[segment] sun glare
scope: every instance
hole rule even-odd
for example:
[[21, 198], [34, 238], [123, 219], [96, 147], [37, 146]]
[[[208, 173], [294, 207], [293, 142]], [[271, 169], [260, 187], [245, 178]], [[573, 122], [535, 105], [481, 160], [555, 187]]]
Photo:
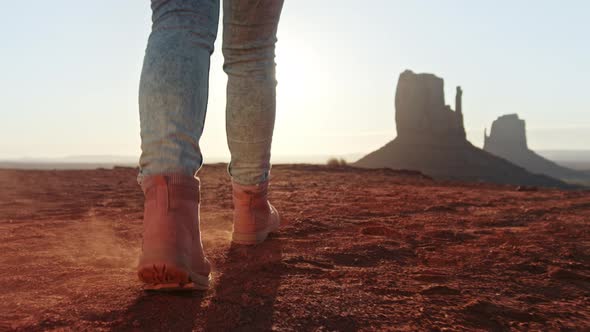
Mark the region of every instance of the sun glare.
[[277, 93], [278, 99], [282, 102], [296, 101], [304, 96], [305, 92], [313, 82], [310, 81], [310, 73], [315, 70], [314, 66], [313, 55], [310, 49], [298, 45], [286, 44], [277, 51], [277, 82], [278, 80]]

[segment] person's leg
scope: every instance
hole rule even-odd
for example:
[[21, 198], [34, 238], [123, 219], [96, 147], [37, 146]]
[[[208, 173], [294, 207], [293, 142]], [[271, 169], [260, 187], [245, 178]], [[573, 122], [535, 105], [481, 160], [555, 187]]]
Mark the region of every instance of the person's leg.
[[219, 0], [152, 0], [153, 26], [146, 51], [140, 84], [139, 103], [142, 145], [139, 181], [145, 194], [142, 250], [137, 270], [138, 275], [148, 289], [205, 289], [209, 286], [210, 265], [204, 255], [200, 234], [199, 219], [199, 207], [200, 185], [195, 173], [202, 164], [199, 141], [203, 128], [207, 106], [210, 57], [217, 32], [219, 9]]
[[231, 155], [231, 160], [228, 170], [234, 181], [243, 185], [254, 185], [267, 181], [270, 170], [270, 152], [275, 119], [276, 101], [275, 50], [277, 28], [284, 0], [224, 0], [223, 39], [224, 69], [228, 76], [226, 116], [227, 139]]
[[219, 0], [152, 0], [152, 29], [145, 54], [139, 89], [139, 106], [141, 130], [141, 153], [139, 183], [144, 176], [166, 173], [178, 173], [193, 176], [203, 163], [199, 143], [203, 128], [207, 109], [210, 59], [217, 33], [219, 12]]
[[233, 186], [234, 218], [233, 242], [240, 244], [255, 244], [265, 240], [269, 233], [279, 228], [279, 216], [276, 210], [268, 201], [267, 196], [270, 167], [270, 152], [275, 119], [276, 103], [275, 50], [277, 28], [284, 0], [224, 0], [223, 39], [224, 69], [228, 76], [226, 116], [227, 139], [231, 155], [231, 160], [228, 170], [232, 178]]

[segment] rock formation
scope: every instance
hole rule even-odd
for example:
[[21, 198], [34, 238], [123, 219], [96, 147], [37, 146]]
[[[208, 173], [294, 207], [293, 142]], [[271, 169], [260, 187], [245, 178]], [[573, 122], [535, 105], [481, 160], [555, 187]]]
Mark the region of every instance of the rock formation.
[[444, 89], [444, 81], [432, 74], [415, 74], [410, 71], [405, 71], [400, 76], [395, 97], [396, 115], [396, 126], [399, 139], [410, 142], [437, 142], [444, 141], [459, 142], [465, 140], [465, 130], [463, 126], [463, 119], [461, 102], [462, 94], [461, 88], [457, 86], [456, 104], [457, 112], [453, 111], [445, 102]]
[[559, 165], [549, 160], [544, 158], [528, 148], [526, 136], [526, 125], [524, 120], [520, 119], [517, 114], [510, 114], [501, 116], [493, 122], [489, 137], [484, 131], [484, 150], [495, 155], [503, 158], [524, 168], [533, 173], [539, 174], [543, 174], [568, 181], [576, 182], [588, 178], [585, 174]]
[[431, 74], [416, 74], [408, 70], [400, 75], [395, 97], [397, 137], [386, 145], [362, 158], [354, 164], [359, 167], [405, 169], [417, 170], [436, 178], [473, 181], [483, 181], [507, 184], [567, 187], [565, 183], [547, 176], [533, 174], [520, 167], [473, 146], [466, 139], [463, 121], [462, 97], [463, 91], [459, 86], [456, 91], [455, 111], [445, 104], [444, 87], [444, 80]]

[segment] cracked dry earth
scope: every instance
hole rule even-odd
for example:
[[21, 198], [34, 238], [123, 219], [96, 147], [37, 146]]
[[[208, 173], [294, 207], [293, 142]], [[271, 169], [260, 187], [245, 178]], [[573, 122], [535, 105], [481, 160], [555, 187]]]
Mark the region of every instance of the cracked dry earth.
[[202, 170], [202, 222], [204, 246], [215, 268], [210, 291], [185, 294], [144, 293], [134, 271], [141, 241], [142, 195], [135, 181], [136, 169], [118, 167], [113, 170], [57, 171], [0, 170], [0, 330], [135, 330], [139, 331], [240, 330], [346, 331], [363, 330], [590, 330], [590, 192], [526, 188], [502, 186], [437, 182], [413, 172], [296, 165], [274, 166], [271, 199], [282, 214], [284, 226], [270, 240], [254, 248], [230, 245], [232, 207], [230, 185], [224, 165], [208, 165]]

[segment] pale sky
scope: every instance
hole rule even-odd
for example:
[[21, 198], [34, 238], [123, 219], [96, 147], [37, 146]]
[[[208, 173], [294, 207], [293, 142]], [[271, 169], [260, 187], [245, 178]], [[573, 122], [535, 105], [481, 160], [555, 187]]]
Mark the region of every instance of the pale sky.
[[[484, 128], [500, 115], [517, 112], [527, 122], [529, 146], [535, 149], [590, 149], [590, 41], [590, 1], [561, 1], [527, 0], [518, 1], [420, 0], [407, 1], [389, 0], [286, 0], [279, 29], [279, 41], [277, 45], [278, 103], [273, 155], [340, 155], [373, 151], [395, 137], [394, 95], [398, 74], [406, 69], [433, 73], [445, 79], [447, 103], [453, 106], [455, 85], [463, 86], [465, 122], [469, 141], [478, 146], [482, 145]], [[27, 157], [56, 157], [72, 155], [139, 155], [139, 121], [137, 101], [138, 81], [150, 25], [150, 10], [148, 0], [37, 1], [3, 1], [3, 18], [0, 22], [1, 55], [0, 62], [0, 159]], [[227, 156], [224, 119], [226, 77], [222, 70], [221, 48], [218, 42], [212, 60], [210, 103], [202, 146], [206, 158]]]

